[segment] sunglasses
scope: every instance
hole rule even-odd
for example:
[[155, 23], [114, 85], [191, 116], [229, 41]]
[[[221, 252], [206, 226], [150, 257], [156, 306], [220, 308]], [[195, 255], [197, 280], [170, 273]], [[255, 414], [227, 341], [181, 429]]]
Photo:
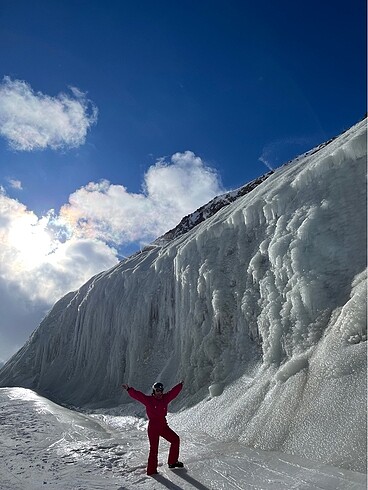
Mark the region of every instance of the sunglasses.
[[154, 391], [157, 392], [163, 392], [163, 389], [161, 388], [155, 388]]

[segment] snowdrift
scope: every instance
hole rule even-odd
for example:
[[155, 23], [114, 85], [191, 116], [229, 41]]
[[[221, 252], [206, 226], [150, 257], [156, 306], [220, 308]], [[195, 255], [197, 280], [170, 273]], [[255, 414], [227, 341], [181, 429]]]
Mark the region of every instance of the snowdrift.
[[[119, 387], [122, 380], [146, 392], [158, 378], [168, 387], [183, 377], [186, 388], [176, 406], [175, 424], [191, 426], [223, 440], [238, 440], [250, 446], [268, 450], [279, 450], [364, 472], [366, 457], [366, 120], [331, 142], [303, 155], [279, 169], [247, 194], [239, 197], [185, 233], [168, 240], [159, 241], [110, 270], [95, 276], [77, 291], [67, 295], [56, 304], [26, 344], [0, 371], [0, 386], [24, 386], [59, 401], [77, 406], [115, 406], [129, 401]], [[221, 387], [212, 398], [208, 390], [209, 385]]]

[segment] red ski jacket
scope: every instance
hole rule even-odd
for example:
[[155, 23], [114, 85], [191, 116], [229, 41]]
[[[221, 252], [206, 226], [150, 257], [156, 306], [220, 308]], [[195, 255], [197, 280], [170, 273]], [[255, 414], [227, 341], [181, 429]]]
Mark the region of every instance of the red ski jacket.
[[166, 423], [167, 408], [169, 403], [179, 394], [184, 384], [179, 383], [166, 393], [164, 393], [161, 399], [157, 399], [154, 395], [147, 395], [131, 387], [129, 387], [127, 391], [130, 396], [145, 405], [146, 409], [147, 416], [150, 422], [159, 424]]

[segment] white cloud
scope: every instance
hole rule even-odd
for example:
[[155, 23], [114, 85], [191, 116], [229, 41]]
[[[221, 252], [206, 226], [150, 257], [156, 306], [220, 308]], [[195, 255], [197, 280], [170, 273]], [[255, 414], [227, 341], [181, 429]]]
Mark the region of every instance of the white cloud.
[[174, 211], [176, 215], [175, 219], [181, 218], [186, 214], [193, 211], [223, 191], [217, 173], [212, 169], [206, 166], [200, 157], [197, 157], [192, 151], [185, 151], [187, 152], [174, 154], [171, 158], [171, 164], [161, 160], [155, 165], [149, 168], [145, 176], [145, 189], [147, 194], [147, 198], [157, 207], [162, 210], [168, 207], [170, 214]]
[[19, 190], [23, 190], [22, 184], [21, 181], [14, 179], [9, 179], [9, 183], [12, 188]]
[[50, 304], [67, 292], [77, 288], [93, 275], [112, 266], [117, 263], [116, 250], [96, 239], [79, 239], [72, 237], [66, 241], [61, 238], [60, 229], [54, 225], [55, 219], [53, 211], [40, 218], [22, 204], [1, 192], [0, 197], [0, 273], [1, 277], [17, 284], [20, 289], [25, 292], [30, 300], [42, 300]]
[[203, 161], [192, 152], [187, 151], [183, 153], [177, 153], [172, 156], [170, 162], [161, 159], [154, 165], [150, 167], [145, 175], [142, 193], [129, 193], [125, 187], [105, 181], [97, 183], [91, 183], [72, 194], [69, 199], [69, 203], [62, 208], [60, 214], [60, 222], [68, 226], [71, 231], [75, 236], [101, 239], [120, 244], [136, 241], [144, 243], [151, 241], [178, 224], [182, 217], [192, 212], [223, 191], [219, 178], [216, 172], [205, 165]]
[[77, 147], [84, 143], [88, 129], [97, 121], [97, 109], [93, 103], [86, 98], [85, 94], [75, 88], [71, 88], [71, 95], [61, 93], [53, 98], [40, 92], [35, 93], [26, 81], [12, 80], [5, 76], [0, 86], [0, 134], [8, 140], [10, 146], [16, 150], [29, 151], [48, 148], [56, 149]]

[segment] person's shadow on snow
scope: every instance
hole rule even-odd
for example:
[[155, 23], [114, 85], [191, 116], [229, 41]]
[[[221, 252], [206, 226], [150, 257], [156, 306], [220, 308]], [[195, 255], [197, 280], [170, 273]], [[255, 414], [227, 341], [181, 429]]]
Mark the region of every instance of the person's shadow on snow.
[[[180, 477], [191, 485], [198, 490], [210, 490], [210, 489], [189, 475], [188, 475], [187, 471], [184, 467], [183, 469], [174, 470], [175, 474]], [[183, 490], [181, 487], [172, 482], [167, 478], [161, 474], [156, 474], [153, 478], [159, 482], [164, 486], [170, 490]]]
[[170, 490], [183, 490], [182, 487], [180, 487], [172, 482], [161, 474], [156, 474], [158, 475], [152, 475], [152, 477], [162, 485], [169, 489]]
[[186, 469], [184, 468], [182, 469], [177, 470], [179, 471], [175, 471], [175, 474], [183, 479], [189, 483], [195, 488], [199, 490], [210, 490], [210, 489], [188, 474]]

